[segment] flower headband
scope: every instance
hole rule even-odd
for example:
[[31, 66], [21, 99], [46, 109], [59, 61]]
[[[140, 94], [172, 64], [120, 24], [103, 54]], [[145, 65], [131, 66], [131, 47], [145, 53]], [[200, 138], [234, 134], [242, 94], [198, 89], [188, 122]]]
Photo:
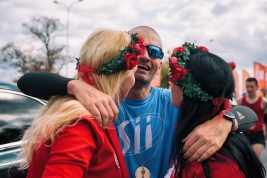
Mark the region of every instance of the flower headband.
[[105, 62], [103, 66], [97, 69], [92, 69], [84, 64], [85, 63], [80, 63], [79, 58], [76, 58], [77, 62], [77, 66], [76, 68], [78, 71], [79, 76], [88, 83], [92, 85], [95, 84], [94, 77], [93, 79], [92, 73], [94, 73], [98, 75], [105, 74], [112, 74], [118, 72], [122, 70], [132, 70], [138, 63], [138, 56], [143, 55], [144, 52], [146, 48], [146, 46], [144, 42], [144, 39], [136, 33], [131, 35], [130, 34], [131, 40], [130, 44], [123, 49], [124, 50], [119, 50], [120, 54], [113, 59], [109, 61]]
[[203, 46], [197, 46], [193, 44], [188, 43], [184, 43], [182, 46], [175, 48], [174, 49], [170, 58], [169, 59], [170, 74], [175, 84], [181, 86], [183, 90], [185, 95], [191, 98], [201, 99], [199, 100], [204, 101], [212, 100], [214, 98], [211, 96], [202, 89], [199, 82], [196, 81], [191, 74], [186, 68], [186, 61], [189, 60], [190, 53], [198, 49], [208, 52], [207, 48]]
[[[213, 96], [209, 95], [201, 86], [200, 83], [195, 80], [190, 72], [187, 70], [186, 61], [188, 61], [191, 53], [197, 50], [201, 50], [206, 52], [210, 52], [209, 51], [206, 47], [188, 43], [183, 43], [182, 46], [175, 48], [174, 49], [170, 58], [169, 59], [170, 74], [169, 74], [172, 81], [171, 82], [182, 87], [183, 91], [183, 93], [187, 96], [191, 98], [199, 99], [203, 101], [213, 100]], [[236, 65], [232, 62], [227, 64], [230, 66], [228, 67], [232, 68]]]

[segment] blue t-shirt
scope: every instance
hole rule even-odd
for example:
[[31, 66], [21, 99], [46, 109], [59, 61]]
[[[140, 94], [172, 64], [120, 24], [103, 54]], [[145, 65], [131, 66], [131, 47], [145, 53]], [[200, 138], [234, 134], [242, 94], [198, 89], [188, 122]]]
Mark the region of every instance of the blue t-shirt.
[[178, 114], [179, 110], [172, 105], [171, 100], [171, 94], [170, 90], [166, 89], [153, 87], [148, 97], [141, 100], [136, 100], [126, 99], [119, 107], [119, 117], [115, 124], [120, 141], [123, 153], [128, 169], [130, 177], [135, 177], [135, 170], [142, 165], [149, 169], [152, 178], [164, 177], [168, 169], [168, 165], [171, 159], [172, 149], [172, 144], [176, 126], [178, 122]]

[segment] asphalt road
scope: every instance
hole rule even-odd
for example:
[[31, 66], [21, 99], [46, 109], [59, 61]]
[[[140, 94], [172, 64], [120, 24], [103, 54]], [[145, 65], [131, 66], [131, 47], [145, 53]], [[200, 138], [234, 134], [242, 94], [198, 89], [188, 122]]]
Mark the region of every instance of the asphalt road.
[[[263, 150], [263, 151], [261, 155], [261, 160], [267, 172], [267, 150], [266, 146]], [[267, 178], [267, 174], [266, 177]]]

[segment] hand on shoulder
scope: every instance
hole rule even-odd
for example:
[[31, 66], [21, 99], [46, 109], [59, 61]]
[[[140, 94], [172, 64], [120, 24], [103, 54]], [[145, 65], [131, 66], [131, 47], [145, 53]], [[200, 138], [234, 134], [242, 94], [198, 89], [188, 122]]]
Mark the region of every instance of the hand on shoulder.
[[101, 127], [106, 128], [116, 120], [118, 116], [118, 109], [115, 103], [112, 98], [104, 93], [103, 93], [92, 86], [80, 80], [72, 80], [70, 81], [69, 81], [67, 86], [68, 90], [68, 93], [75, 96], [77, 100], [83, 104], [85, 108], [87, 108], [89, 111], [94, 117]]

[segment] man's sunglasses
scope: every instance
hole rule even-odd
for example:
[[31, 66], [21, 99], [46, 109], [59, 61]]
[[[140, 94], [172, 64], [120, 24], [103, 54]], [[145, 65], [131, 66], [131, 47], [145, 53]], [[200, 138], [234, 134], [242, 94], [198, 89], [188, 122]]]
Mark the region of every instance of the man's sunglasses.
[[158, 47], [153, 45], [146, 45], [146, 48], [148, 52], [148, 55], [153, 58], [157, 58], [162, 59], [164, 55], [164, 54], [161, 48]]

